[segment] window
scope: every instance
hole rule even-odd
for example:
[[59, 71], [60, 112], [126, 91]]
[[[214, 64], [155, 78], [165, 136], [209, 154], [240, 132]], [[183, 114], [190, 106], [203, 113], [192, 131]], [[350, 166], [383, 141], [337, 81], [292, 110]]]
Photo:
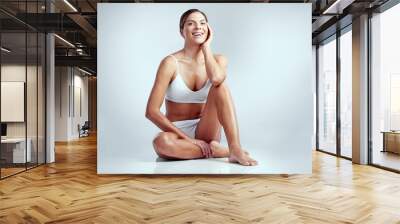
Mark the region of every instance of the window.
[[350, 30], [341, 35], [340, 40], [340, 119], [341, 123], [340, 128], [340, 133], [341, 145], [340, 149], [341, 156], [344, 156], [350, 158], [352, 157], [352, 37], [351, 26]]
[[336, 153], [336, 41], [334, 38], [333, 40], [325, 44], [319, 46], [318, 51], [318, 102], [318, 113], [319, 118], [318, 127], [318, 149], [332, 153]]
[[400, 170], [400, 132], [398, 132], [400, 129], [400, 65], [399, 61], [400, 55], [400, 34], [397, 27], [400, 22], [400, 5], [397, 5], [379, 14], [375, 14], [371, 19], [372, 61], [371, 86], [371, 93], [372, 97], [371, 102], [372, 106], [371, 117], [372, 123], [371, 127], [372, 139], [372, 163], [381, 166], [397, 170]]

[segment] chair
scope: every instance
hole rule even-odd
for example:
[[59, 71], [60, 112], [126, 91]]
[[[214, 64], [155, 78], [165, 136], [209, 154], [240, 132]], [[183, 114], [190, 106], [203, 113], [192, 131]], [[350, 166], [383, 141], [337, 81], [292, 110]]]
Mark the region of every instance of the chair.
[[89, 134], [90, 124], [89, 126], [89, 121], [85, 121], [85, 122], [81, 127], [78, 123], [79, 138], [83, 137], [87, 137]]

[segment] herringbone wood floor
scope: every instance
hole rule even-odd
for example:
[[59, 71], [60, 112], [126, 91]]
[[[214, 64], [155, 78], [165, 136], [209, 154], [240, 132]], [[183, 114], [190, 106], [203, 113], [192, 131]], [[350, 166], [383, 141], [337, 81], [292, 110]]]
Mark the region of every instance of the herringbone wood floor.
[[96, 171], [96, 140], [94, 136], [73, 142], [56, 145], [56, 163], [40, 167], [4, 180], [0, 181], [0, 223], [180, 223], [374, 223], [400, 223], [400, 175], [372, 167], [355, 165], [348, 161], [317, 152], [313, 156], [313, 175], [254, 175], [216, 176], [209, 175], [161, 176], [117, 175], [97, 176]]

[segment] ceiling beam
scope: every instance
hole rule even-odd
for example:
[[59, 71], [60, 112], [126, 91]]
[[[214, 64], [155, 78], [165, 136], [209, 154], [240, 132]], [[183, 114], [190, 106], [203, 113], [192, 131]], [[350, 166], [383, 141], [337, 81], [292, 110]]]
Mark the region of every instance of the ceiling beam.
[[55, 56], [55, 65], [58, 66], [78, 66], [87, 67], [94, 71], [96, 71], [97, 63], [97, 61], [95, 57], [87, 56]]
[[95, 28], [88, 22], [86, 18], [79, 14], [71, 13], [72, 14], [67, 14], [67, 16], [83, 29], [91, 38], [96, 38], [97, 36], [97, 32], [96, 28]]

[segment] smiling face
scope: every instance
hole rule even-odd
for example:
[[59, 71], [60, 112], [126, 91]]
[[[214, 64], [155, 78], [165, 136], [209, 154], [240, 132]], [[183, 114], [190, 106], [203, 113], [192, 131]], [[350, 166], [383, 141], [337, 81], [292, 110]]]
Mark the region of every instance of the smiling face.
[[208, 33], [207, 19], [205, 17], [201, 12], [194, 12], [190, 14], [189, 14], [183, 24], [183, 28], [181, 29], [181, 33], [184, 38], [186, 42], [190, 42], [196, 44], [201, 44], [207, 39]]

